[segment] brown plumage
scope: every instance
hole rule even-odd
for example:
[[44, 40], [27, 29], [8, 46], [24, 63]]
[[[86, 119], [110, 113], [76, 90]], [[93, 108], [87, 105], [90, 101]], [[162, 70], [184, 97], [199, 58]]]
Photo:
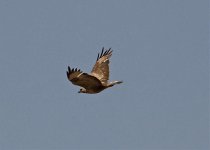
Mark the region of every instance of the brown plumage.
[[102, 50], [100, 54], [99, 53], [95, 64], [90, 74], [84, 73], [81, 70], [76, 68], [72, 68], [72, 70], [68, 65], [67, 77], [72, 84], [82, 87], [79, 92], [80, 93], [86, 93], [93, 94], [98, 93], [107, 88], [114, 86], [115, 84], [119, 84], [123, 82], [122, 81], [118, 81], [108, 82], [109, 78], [109, 59], [111, 56], [113, 51], [110, 49], [104, 51], [104, 48], [102, 48]]

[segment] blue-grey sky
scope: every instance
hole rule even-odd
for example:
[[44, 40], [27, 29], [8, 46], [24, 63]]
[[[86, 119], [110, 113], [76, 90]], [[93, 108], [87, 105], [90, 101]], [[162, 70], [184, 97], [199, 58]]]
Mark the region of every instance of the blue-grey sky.
[[[209, 146], [209, 44], [209, 0], [135, 0], [113, 1], [91, 0], [87, 1], [75, 0], [0, 0], [0, 110], [0, 150], [21, 150], [82, 149], [114, 150], [119, 149], [129, 150], [133, 149], [144, 150], [207, 150]], [[90, 72], [98, 54], [103, 46], [114, 50], [110, 65], [110, 80], [124, 80], [123, 84], [113, 87], [95, 95], [78, 94], [79, 87], [73, 85], [66, 79], [66, 70], [68, 65], [79, 68], [85, 72]]]

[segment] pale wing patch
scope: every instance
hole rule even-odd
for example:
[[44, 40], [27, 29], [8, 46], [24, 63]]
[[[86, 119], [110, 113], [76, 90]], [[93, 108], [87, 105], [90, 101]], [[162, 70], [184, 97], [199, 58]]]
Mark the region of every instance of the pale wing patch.
[[110, 59], [106, 59], [102, 62], [104, 63], [108, 61]]
[[83, 73], [84, 72], [80, 73], [77, 77], [80, 77]]

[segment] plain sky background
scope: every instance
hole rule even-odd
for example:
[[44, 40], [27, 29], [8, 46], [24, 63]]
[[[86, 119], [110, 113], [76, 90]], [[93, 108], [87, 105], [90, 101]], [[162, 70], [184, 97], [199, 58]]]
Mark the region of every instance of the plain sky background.
[[[21, 150], [82, 149], [113, 150], [120, 149], [129, 150], [133, 149], [144, 150], [205, 150], [209, 149], [209, 25], [209, 0], [203, 0], [103, 0], [0, 0], [0, 150]], [[113, 87], [95, 95], [78, 94], [79, 87], [73, 85], [67, 80], [66, 75], [67, 66], [77, 67], [86, 72], [90, 72], [98, 54], [103, 46], [107, 49], [111, 47], [114, 51], [111, 59], [110, 68], [111, 72], [110, 80], [124, 80], [123, 84]]]

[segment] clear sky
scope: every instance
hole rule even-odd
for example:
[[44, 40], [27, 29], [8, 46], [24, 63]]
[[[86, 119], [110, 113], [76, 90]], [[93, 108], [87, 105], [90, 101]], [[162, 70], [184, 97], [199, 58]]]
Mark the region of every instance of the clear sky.
[[[120, 149], [129, 150], [133, 149], [144, 150], [205, 150], [209, 149], [209, 37], [209, 0], [115, 0], [85, 0], [0, 0], [0, 150], [7, 150], [49, 150], [53, 149], [60, 150], [92, 149], [113, 150]], [[123, 80], [124, 83], [113, 87], [95, 95], [78, 94], [79, 87], [73, 85], [67, 80], [66, 75], [67, 66], [77, 67], [86, 72], [90, 72], [103, 45], [107, 49], [111, 47], [114, 51], [110, 62], [110, 80]]]

